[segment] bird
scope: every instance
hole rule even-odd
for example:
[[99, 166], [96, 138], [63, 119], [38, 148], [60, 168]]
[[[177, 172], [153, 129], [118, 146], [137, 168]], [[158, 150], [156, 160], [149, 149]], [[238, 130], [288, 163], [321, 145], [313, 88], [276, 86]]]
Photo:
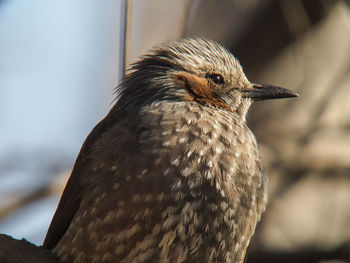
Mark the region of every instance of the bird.
[[246, 115], [253, 101], [259, 100], [298, 97], [296, 92], [275, 86], [254, 84], [248, 81], [238, 60], [223, 46], [213, 41], [199, 38], [188, 38], [180, 40], [168, 40], [150, 50], [130, 67], [124, 79], [116, 91], [116, 102], [103, 120], [96, 125], [85, 141], [77, 158], [42, 246], [52, 251], [63, 262], [83, 263], [88, 262], [117, 262], [121, 263], [152, 262], [166, 263], [185, 262], [243, 262], [249, 242], [266, 206], [268, 197], [268, 178], [259, 155], [256, 139], [246, 123]]

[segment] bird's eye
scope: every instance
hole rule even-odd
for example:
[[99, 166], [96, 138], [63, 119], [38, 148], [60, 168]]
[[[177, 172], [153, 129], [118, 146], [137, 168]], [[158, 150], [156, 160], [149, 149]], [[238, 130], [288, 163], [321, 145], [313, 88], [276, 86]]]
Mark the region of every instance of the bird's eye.
[[222, 75], [220, 74], [215, 73], [207, 75], [207, 78], [211, 79], [215, 84], [222, 85], [224, 84], [224, 79]]

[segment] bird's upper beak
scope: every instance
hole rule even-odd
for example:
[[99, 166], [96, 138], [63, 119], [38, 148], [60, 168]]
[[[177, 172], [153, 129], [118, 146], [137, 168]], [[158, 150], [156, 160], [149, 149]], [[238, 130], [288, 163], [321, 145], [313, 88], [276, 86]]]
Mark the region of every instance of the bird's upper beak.
[[298, 97], [300, 95], [295, 92], [287, 89], [268, 85], [253, 84], [251, 89], [246, 89], [242, 90], [244, 99], [245, 98], [250, 98], [254, 100], [279, 99], [282, 98]]

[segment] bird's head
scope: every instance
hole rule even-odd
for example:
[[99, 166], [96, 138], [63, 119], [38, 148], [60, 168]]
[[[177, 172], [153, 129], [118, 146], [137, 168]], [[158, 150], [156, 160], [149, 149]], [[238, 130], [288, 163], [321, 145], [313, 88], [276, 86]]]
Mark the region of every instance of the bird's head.
[[116, 107], [137, 107], [163, 100], [196, 102], [208, 107], [220, 108], [238, 114], [244, 119], [248, 109], [253, 100], [259, 100], [280, 98], [297, 97], [297, 94], [289, 90], [267, 85], [259, 85], [249, 82], [244, 73], [241, 66], [236, 58], [226, 49], [217, 43], [200, 39], [192, 39], [191, 38], [178, 41], [168, 41], [159, 46], [154, 48], [151, 52], [143, 57], [131, 67], [120, 89], [120, 97]]

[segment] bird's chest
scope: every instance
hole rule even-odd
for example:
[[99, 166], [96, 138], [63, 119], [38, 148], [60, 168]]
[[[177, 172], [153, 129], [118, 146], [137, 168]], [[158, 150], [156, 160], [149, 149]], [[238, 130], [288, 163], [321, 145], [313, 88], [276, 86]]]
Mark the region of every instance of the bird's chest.
[[148, 127], [140, 138], [143, 151], [151, 155], [155, 167], [154, 172], [160, 171], [164, 177], [172, 178], [168, 196], [173, 204], [171, 211], [175, 211], [176, 216], [171, 216], [174, 225], [179, 239], [183, 238], [189, 245], [188, 249], [193, 252], [203, 250], [201, 254], [211, 262], [218, 258], [230, 260], [237, 259], [244, 256], [245, 250], [258, 220], [266, 204], [266, 178], [260, 160], [255, 139], [250, 131], [245, 125], [226, 113], [208, 112], [203, 113], [201, 109], [184, 106], [184, 108], [167, 109], [167, 114], [160, 114], [154, 119], [150, 118], [147, 123]]
[[244, 123], [234, 116], [219, 110], [210, 110], [188, 104], [179, 105], [175, 103], [172, 107], [168, 106], [166, 109], [155, 107], [147, 110], [147, 114], [143, 118], [146, 128], [140, 135], [139, 140], [141, 147], [141, 154], [149, 157], [148, 165], [154, 168], [154, 172], [161, 171], [161, 175], [176, 177], [186, 182], [188, 190], [195, 192], [208, 182], [221, 196], [229, 198], [229, 202], [239, 198], [234, 195], [245, 196], [248, 189], [263, 187], [265, 177], [258, 153], [256, 141], [254, 136]]

